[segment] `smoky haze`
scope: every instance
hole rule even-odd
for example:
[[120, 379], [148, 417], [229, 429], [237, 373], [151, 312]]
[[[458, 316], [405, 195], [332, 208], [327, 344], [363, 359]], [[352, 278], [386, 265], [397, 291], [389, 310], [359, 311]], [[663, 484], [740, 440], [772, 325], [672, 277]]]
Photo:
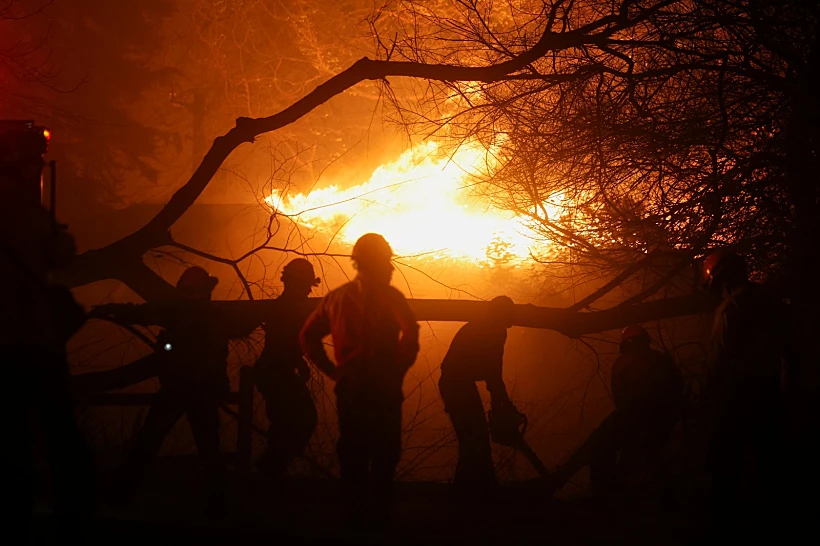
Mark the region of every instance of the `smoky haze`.
[[[304, 257], [315, 268], [310, 306], [358, 276], [350, 254], [364, 233], [381, 233], [395, 252], [391, 285], [409, 300], [439, 300], [437, 310], [456, 302], [511, 297], [516, 317], [503, 350], [503, 382], [512, 403], [499, 402], [487, 378], [475, 382], [482, 407], [460, 418], [444, 406], [442, 363], [464, 325], [489, 321], [482, 313], [464, 311], [457, 321], [419, 319], [419, 348], [402, 386], [401, 453], [395, 479], [439, 500], [464, 467], [470, 433], [480, 445], [492, 431], [492, 466], [508, 502], [485, 519], [508, 527], [527, 503], [525, 489], [560, 501], [557, 509], [533, 507], [535, 525], [567, 516], [566, 533], [612, 534], [616, 542], [635, 539], [626, 529], [634, 527], [664, 528], [655, 543], [668, 542], [672, 518], [688, 529], [712, 528], [713, 520], [745, 530], [720, 506], [745, 506], [758, 498], [730, 480], [746, 471], [745, 451], [764, 460], [751, 472], [768, 500], [787, 495], [771, 461], [794, 457], [794, 468], [814, 467], [818, 377], [813, 340], [817, 330], [819, 7], [793, 1], [0, 0], [0, 119], [33, 119], [51, 134], [47, 159], [57, 161], [57, 218], [76, 239], [77, 258], [50, 279], [68, 288], [91, 317], [66, 343], [78, 421], [104, 481], [134, 461], [149, 408], [136, 395], [165, 395], [159, 361], [178, 346], [174, 328], [149, 319], [115, 320], [113, 311], [160, 308], [184, 293], [184, 275], [200, 275], [217, 304], [198, 314], [183, 305], [168, 315], [180, 331], [208, 321], [213, 308], [225, 312], [207, 324], [224, 329], [200, 330], [195, 348], [228, 346], [227, 381], [217, 420], [157, 396], [181, 416], [160, 441], [157, 477], [183, 467], [185, 490], [195, 469], [190, 454], [202, 455], [204, 474], [221, 476], [214, 461], [230, 460], [231, 491], [305, 485], [305, 497], [322, 498], [328, 476], [335, 485], [344, 465], [339, 460], [341, 365], [328, 373], [315, 358], [297, 389], [310, 410], [315, 403], [318, 425], [277, 486], [256, 478], [274, 445], [273, 395], [248, 368], [263, 360], [266, 341], [282, 342], [268, 325], [277, 323], [301, 366], [307, 319], [285, 291], [285, 265]], [[661, 362], [681, 381], [681, 400], [643, 384], [663, 411], [628, 412], [615, 390], [626, 366]], [[777, 367], [778, 373], [759, 373], [771, 382], [750, 396], [753, 412], [718, 365], [732, 359]], [[601, 531], [581, 497], [593, 495], [620, 521]], [[455, 502], [455, 514], [484, 519], [481, 495]], [[498, 441], [491, 413], [515, 420], [511, 445]], [[159, 477], [145, 489], [172, 506], [174, 484]], [[584, 457], [583, 471], [561, 475], [579, 453], [606, 451], [613, 461]], [[551, 473], [548, 477], [525, 454], [530, 447]], [[253, 491], [253, 510], [272, 511]], [[224, 311], [240, 300], [247, 316]], [[219, 423], [205, 455], [203, 439]], [[403, 517], [420, 528], [424, 516]]]
[[[371, 46], [370, 28], [355, 16], [368, 13], [366, 3], [344, 2], [318, 9], [309, 3], [250, 3], [250, 9], [231, 13], [217, 3], [198, 0], [183, 2], [149, 1], [136, 6], [90, 0], [54, 3], [20, 24], [33, 32], [48, 30], [49, 38], [35, 56], [48, 57], [55, 70], [45, 86], [13, 84], [15, 99], [1, 103], [3, 118], [33, 113], [55, 133], [51, 154], [61, 164], [60, 215], [76, 236], [80, 252], [105, 247], [145, 225], [185, 180], [215, 137], [225, 131], [238, 116], [261, 116], [285, 107], [327, 77], [349, 65]], [[216, 257], [239, 257], [264, 236], [269, 211], [261, 201], [272, 189], [294, 193], [334, 184], [351, 187], [366, 180], [377, 166], [391, 161], [421, 138], [390, 122], [383, 90], [367, 83], [340, 95], [278, 134], [266, 135], [234, 152], [193, 206], [172, 229], [176, 241]], [[569, 340], [554, 332], [514, 328], [507, 341], [504, 372], [516, 402], [530, 414], [534, 448], [550, 466], [559, 463], [611, 409], [608, 370], [615, 353], [614, 336], [599, 340]], [[472, 299], [508, 294], [517, 302], [560, 307], [573, 303], [560, 278], [554, 279], [533, 264], [494, 270], [454, 260], [410, 259], [394, 275], [394, 285], [409, 297]], [[404, 453], [407, 478], [445, 480], [455, 459], [454, 440], [437, 394], [438, 367], [458, 323], [425, 323], [419, 361], [407, 379], [407, 449]], [[71, 343], [71, 361], [76, 374], [111, 369], [150, 353], [146, 346], [118, 328], [93, 321]], [[221, 279], [214, 296], [222, 300], [248, 297], [234, 270], [171, 247], [147, 254], [143, 261], [172, 284], [188, 262], [202, 264]], [[90, 407], [87, 418], [96, 425], [95, 440], [124, 445], [142, 413]], [[244, 276], [257, 283], [255, 297], [273, 297], [281, 291], [280, 268], [292, 255], [267, 251], [244, 265]], [[333, 233], [313, 234], [295, 224], [285, 225], [270, 244], [305, 252], [323, 252]], [[117, 281], [103, 281], [79, 288], [76, 293], [85, 306], [142, 300]], [[324, 282], [313, 295], [320, 296], [355, 275], [346, 258], [316, 257]], [[332, 404], [325, 404], [317, 440], [330, 458], [335, 425]], [[232, 356], [232, 382], [236, 388], [238, 366], [252, 363], [255, 347], [239, 347]], [[168, 454], [192, 449], [185, 426], [178, 426], [177, 439], [166, 444]], [[520, 456], [506, 470], [510, 478], [533, 473]], [[152, 392], [157, 382], [152, 378], [123, 392]], [[398, 81], [393, 91], [410, 98], [417, 89]], [[679, 357], [696, 368], [701, 355], [690, 350]], [[309, 30], [296, 23], [309, 12], [312, 22]], [[331, 252], [349, 253], [349, 245], [335, 244]], [[703, 324], [693, 327], [694, 340], [705, 334]], [[224, 437], [231, 437], [233, 424], [226, 419]], [[440, 229], [453, 229], [445, 220]], [[261, 427], [265, 415], [255, 416]]]

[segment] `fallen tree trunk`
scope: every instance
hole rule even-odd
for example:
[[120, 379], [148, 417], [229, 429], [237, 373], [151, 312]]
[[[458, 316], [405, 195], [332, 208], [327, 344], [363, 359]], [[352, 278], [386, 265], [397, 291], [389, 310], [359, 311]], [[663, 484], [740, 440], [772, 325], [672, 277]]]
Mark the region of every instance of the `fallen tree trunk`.
[[[568, 308], [541, 307], [529, 304], [516, 304], [512, 323], [517, 326], [553, 330], [572, 338], [593, 333], [622, 328], [630, 324], [703, 313], [708, 310], [708, 301], [702, 294], [657, 300], [628, 306], [622, 305], [602, 311], [581, 312]], [[260, 324], [264, 321], [269, 324], [285, 323], [295, 317], [303, 317], [320, 303], [321, 298], [309, 298], [305, 304], [298, 307], [279, 300], [258, 300], [214, 301], [216, 305], [238, 320], [247, 323], [250, 317]], [[152, 354], [124, 366], [106, 371], [75, 375], [73, 387], [78, 392], [97, 392], [126, 387], [158, 374], [158, 362]], [[426, 299], [408, 299], [409, 303], [419, 321], [443, 321], [466, 322], [480, 318], [489, 310], [489, 302], [477, 301]], [[185, 306], [185, 300], [180, 300], [180, 306]]]
[[[554, 330], [569, 337], [576, 337], [587, 334], [622, 328], [631, 324], [708, 312], [709, 302], [705, 295], [696, 294], [687, 296], [661, 299], [632, 305], [620, 305], [606, 310], [585, 312], [565, 308], [543, 307], [527, 304], [516, 304], [512, 323], [517, 326]], [[407, 299], [418, 321], [445, 321], [466, 322], [478, 319], [487, 312], [489, 303], [482, 301], [425, 299]], [[253, 314], [269, 322], [286, 321], [295, 309], [278, 300], [240, 300], [214, 302], [228, 313], [236, 313], [238, 317]], [[310, 298], [306, 305], [313, 309], [321, 298]]]

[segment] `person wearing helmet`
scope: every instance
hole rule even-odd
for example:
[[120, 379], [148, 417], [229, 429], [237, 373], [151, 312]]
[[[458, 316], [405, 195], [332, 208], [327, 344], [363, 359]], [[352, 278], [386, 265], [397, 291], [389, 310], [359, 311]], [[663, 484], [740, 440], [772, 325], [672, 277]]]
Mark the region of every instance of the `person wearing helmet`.
[[651, 339], [647, 331], [640, 325], [630, 325], [621, 332], [620, 354], [613, 364], [611, 374], [611, 389], [615, 409], [565, 463], [556, 470], [553, 477], [555, 490], [559, 489], [583, 466], [590, 465], [590, 482], [596, 489], [605, 490], [618, 489], [621, 480], [617, 471], [618, 452], [627, 445], [637, 441], [655, 479], [662, 483], [667, 475], [667, 468], [663, 455], [663, 451], [672, 430], [680, 418], [685, 400], [683, 383], [680, 373], [671, 357], [651, 348]]
[[[363, 524], [369, 506], [376, 525], [386, 525], [389, 520], [394, 472], [400, 458], [403, 396], [402, 387], [404, 376], [415, 360], [419, 347], [419, 329], [415, 317], [403, 295], [390, 285], [393, 269], [391, 247], [381, 235], [370, 233], [358, 238], [351, 256], [358, 275], [354, 280], [329, 292], [308, 319], [300, 334], [300, 342], [305, 355], [316, 367], [335, 382], [339, 427], [338, 451], [344, 506], [348, 523], [357, 527]], [[322, 339], [331, 334], [336, 365], [326, 355]]]
[[[76, 421], [66, 348], [67, 337], [60, 327], [59, 309], [50, 298], [50, 273], [70, 265], [76, 255], [75, 238], [43, 207], [29, 199], [33, 192], [18, 175], [9, 171], [7, 179], [0, 173], [0, 279], [5, 290], [0, 308], [0, 362], [6, 387], [0, 405], [4, 419], [4, 443], [0, 455], [3, 493], [7, 500], [0, 522], [7, 543], [26, 543], [35, 501], [33, 485], [37, 472], [32, 451], [35, 424], [40, 426], [50, 450], [46, 453], [54, 486], [55, 535], [59, 541], [80, 544], [95, 507], [95, 475], [91, 451]], [[1, 157], [4, 150], [0, 144], [0, 171], [6, 167]], [[38, 165], [32, 165], [37, 182], [39, 177]], [[40, 192], [38, 186], [32, 189], [35, 197]]]
[[478, 502], [483, 498], [492, 496], [498, 486], [492, 457], [489, 433], [483, 405], [476, 383], [482, 380], [490, 392], [493, 412], [517, 412], [511, 401], [502, 377], [503, 357], [508, 328], [512, 326], [513, 301], [504, 295], [491, 300], [488, 314], [462, 326], [455, 335], [442, 362], [439, 389], [446, 412], [449, 416], [458, 441], [458, 458], [453, 484], [455, 492]]
[[307, 384], [310, 378], [310, 371], [303, 357], [298, 335], [310, 312], [308, 298], [312, 289], [320, 284], [321, 280], [315, 275], [313, 265], [306, 259], [298, 258], [289, 262], [282, 270], [281, 279], [285, 289], [276, 300], [285, 305], [283, 313], [287, 313], [287, 321], [277, 317], [267, 317], [263, 323], [265, 334], [265, 346], [253, 369], [254, 383], [265, 399], [266, 413], [269, 421], [267, 450], [256, 465], [258, 469], [278, 485], [293, 460], [302, 453], [307, 446], [318, 423], [318, 417], [316, 407]]
[[160, 386], [141, 428], [136, 434], [109, 492], [115, 502], [128, 502], [134, 487], [159, 450], [164, 439], [178, 420], [186, 414], [199, 453], [206, 465], [212, 501], [219, 502], [223, 487], [225, 470], [220, 451], [218, 407], [230, 391], [226, 367], [230, 340], [247, 336], [257, 327], [259, 321], [227, 316], [211, 303], [211, 295], [219, 280], [200, 267], [194, 266], [184, 270], [175, 287], [181, 299], [154, 301], [142, 304], [109, 304], [96, 307], [91, 315], [121, 323], [147, 326], [156, 325], [165, 328], [157, 337], [155, 350], [159, 356], [159, 374]]
[[743, 494], [745, 460], [750, 456], [754, 462], [753, 482], [759, 487], [763, 498], [779, 498], [778, 490], [784, 442], [784, 402], [781, 387], [782, 367], [789, 356], [787, 327], [789, 320], [784, 306], [763, 287], [749, 280], [745, 260], [736, 253], [723, 248], [707, 256], [703, 263], [704, 287], [720, 301], [715, 311], [710, 358], [709, 376], [704, 395], [711, 430], [709, 437], [709, 460], [713, 481], [713, 514], [718, 525], [725, 524], [730, 530], [748, 511], [743, 508], [747, 496]]

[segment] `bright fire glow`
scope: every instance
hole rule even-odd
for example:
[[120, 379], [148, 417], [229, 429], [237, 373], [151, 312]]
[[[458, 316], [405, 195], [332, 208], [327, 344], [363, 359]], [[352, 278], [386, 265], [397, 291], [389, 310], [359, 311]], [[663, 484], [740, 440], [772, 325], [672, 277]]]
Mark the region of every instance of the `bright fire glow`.
[[303, 226], [323, 233], [351, 246], [363, 233], [374, 232], [384, 235], [397, 254], [404, 257], [424, 255], [437, 258], [449, 258], [476, 263], [498, 262], [519, 263], [527, 259], [536, 244], [524, 218], [491, 206], [488, 202], [471, 191], [471, 177], [486, 165], [489, 157], [486, 149], [479, 145], [462, 145], [451, 157], [442, 153], [437, 143], [430, 141], [403, 153], [398, 159], [377, 168], [366, 182], [343, 189], [333, 185], [303, 194], [283, 194], [276, 189], [266, 200], [268, 205]]

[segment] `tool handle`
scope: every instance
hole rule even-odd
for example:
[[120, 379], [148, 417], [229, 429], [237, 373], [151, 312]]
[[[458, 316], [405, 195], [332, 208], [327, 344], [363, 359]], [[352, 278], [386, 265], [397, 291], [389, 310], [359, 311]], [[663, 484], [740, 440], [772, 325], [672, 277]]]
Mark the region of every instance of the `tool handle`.
[[525, 456], [538, 473], [543, 477], [546, 478], [550, 477], [550, 472], [526, 441], [522, 439], [518, 447], [518, 448]]

